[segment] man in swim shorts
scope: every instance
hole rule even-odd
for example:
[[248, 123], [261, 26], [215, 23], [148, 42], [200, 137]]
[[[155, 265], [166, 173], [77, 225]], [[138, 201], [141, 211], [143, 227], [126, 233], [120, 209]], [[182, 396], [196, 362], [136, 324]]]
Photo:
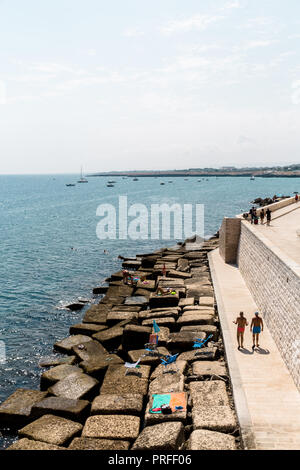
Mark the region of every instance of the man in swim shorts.
[[259, 347], [258, 341], [259, 339], [259, 335], [263, 330], [263, 321], [261, 317], [259, 317], [259, 312], [255, 312], [255, 317], [253, 317], [251, 323], [250, 327], [250, 331], [252, 331], [253, 335], [253, 343], [252, 350], [256, 349], [255, 348], [255, 341], [256, 343], [256, 347]]
[[238, 317], [237, 318], [235, 322], [232, 323], [237, 324], [237, 332], [238, 350], [239, 350], [244, 347], [243, 346], [244, 336], [245, 328], [248, 324], [247, 320], [244, 316], [244, 312], [240, 312], [240, 316]]

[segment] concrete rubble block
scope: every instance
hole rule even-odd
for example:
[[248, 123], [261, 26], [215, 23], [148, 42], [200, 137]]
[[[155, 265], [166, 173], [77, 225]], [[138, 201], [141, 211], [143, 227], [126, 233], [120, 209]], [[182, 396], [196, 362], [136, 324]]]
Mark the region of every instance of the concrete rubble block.
[[185, 283], [183, 279], [170, 277], [158, 276], [157, 279], [157, 284], [159, 287], [166, 288], [181, 288], [185, 287]]
[[187, 287], [186, 292], [186, 296], [189, 297], [194, 297], [199, 299], [201, 296], [206, 297], [212, 296], [213, 294], [213, 290], [214, 289], [203, 286], [201, 287], [203, 288], [195, 287], [194, 285], [192, 286]]
[[123, 347], [127, 350], [132, 347], [133, 343], [137, 348], [143, 348], [145, 344], [149, 342], [149, 337], [152, 331], [152, 327], [137, 325], [126, 325], [123, 332], [122, 343]]
[[156, 270], [160, 272], [162, 272], [163, 267], [165, 264], [166, 271], [169, 272], [171, 270], [175, 270], [177, 266], [177, 263], [175, 262], [157, 262], [154, 266], [154, 270]]
[[108, 354], [108, 352], [98, 341], [92, 340], [90, 342], [74, 346], [73, 351], [76, 355], [81, 361], [88, 361], [103, 357], [103, 355]]
[[196, 313], [194, 313], [188, 314], [190, 313], [182, 315], [177, 321], [178, 326], [191, 325], [203, 325], [208, 324], [213, 325], [214, 321], [214, 319], [213, 315], [208, 315]]
[[82, 368], [85, 373], [94, 377], [101, 382], [107, 369], [110, 365], [124, 364], [124, 362], [118, 355], [114, 354], [106, 354], [89, 360], [80, 362], [79, 366]]
[[156, 282], [155, 280], [150, 280], [146, 279], [145, 281], [138, 281], [137, 286], [137, 288], [141, 289], [145, 289], [150, 291], [154, 291], [155, 290]]
[[211, 361], [215, 360], [216, 356], [217, 348], [215, 347], [202, 347], [202, 348], [198, 350], [188, 351], [184, 352], [179, 355], [177, 360], [184, 360], [188, 362], [188, 363], [192, 363], [196, 361]]
[[110, 310], [112, 307], [113, 306], [117, 306], [123, 304], [125, 298], [120, 296], [121, 297], [114, 296], [116, 297], [105, 295], [101, 300], [99, 303], [99, 305], [103, 306], [103, 305], [108, 307]]
[[91, 415], [106, 414], [126, 414], [139, 416], [141, 414], [143, 407], [143, 394], [135, 394], [129, 393], [127, 394], [101, 394], [95, 398], [92, 404], [91, 411]]
[[105, 325], [106, 321], [106, 316], [109, 311], [111, 307], [110, 305], [99, 304], [97, 305], [92, 305], [85, 313], [83, 317], [83, 323], [86, 323], [101, 324]]
[[199, 338], [202, 340], [204, 340], [206, 336], [205, 333], [200, 332], [196, 333], [193, 331], [180, 331], [182, 332], [170, 333], [170, 335], [167, 344], [168, 349], [174, 351], [172, 350], [184, 351], [191, 350], [196, 339]]
[[229, 399], [227, 394], [226, 385], [224, 381], [218, 380], [213, 381], [197, 382], [191, 382], [189, 387], [191, 396], [192, 406], [198, 408], [204, 406], [208, 406], [212, 408], [219, 406], [229, 406]]
[[79, 324], [72, 325], [69, 330], [71, 335], [76, 335], [80, 334], [88, 336], [92, 336], [93, 334], [103, 330], [107, 329], [107, 326], [103, 325], [96, 324], [90, 323], [77, 323]]
[[121, 343], [123, 332], [123, 327], [115, 326], [113, 327], [93, 335], [92, 338], [98, 341], [103, 344], [104, 347], [108, 350], [116, 349]]
[[189, 264], [188, 260], [184, 258], [180, 258], [178, 261], [177, 265], [177, 269], [183, 272], [185, 272], [185, 270], [189, 269]]
[[136, 305], [140, 306], [140, 307], [144, 306], [148, 304], [148, 297], [142, 296], [138, 296], [130, 296], [126, 297], [125, 301], [125, 305], [131, 306]]
[[193, 331], [197, 333], [198, 332], [203, 332], [206, 334], [206, 338], [207, 337], [212, 334], [213, 336], [210, 340], [217, 342], [219, 337], [219, 331], [217, 327], [213, 325], [198, 325], [200, 326], [194, 325], [187, 325], [182, 327], [180, 331]]
[[174, 373], [168, 373], [162, 374], [150, 382], [148, 393], [150, 395], [154, 394], [167, 393], [172, 393], [170, 392], [178, 393], [184, 391], [184, 385], [185, 379], [184, 375], [177, 371]]
[[217, 432], [213, 431], [209, 431], [205, 429], [199, 429], [193, 431], [190, 436], [187, 443], [187, 450], [224, 450], [237, 450], [236, 442], [234, 437], [227, 434]]
[[92, 291], [94, 295], [106, 294], [107, 290], [108, 290], [108, 286], [98, 286], [94, 287]]
[[88, 418], [83, 429], [82, 436], [83, 437], [102, 439], [110, 439], [134, 441], [139, 435], [140, 423], [140, 418], [135, 416], [125, 415], [96, 415]]
[[41, 390], [45, 390], [60, 380], [64, 379], [65, 377], [77, 375], [83, 373], [81, 369], [79, 367], [70, 365], [60, 365], [55, 367], [54, 367], [43, 373], [41, 376], [40, 384]]
[[163, 346], [159, 346], [157, 349], [157, 353], [155, 352], [153, 353], [145, 351], [145, 349], [136, 350], [128, 351], [128, 355], [131, 362], [135, 363], [139, 358], [140, 360], [140, 364], [155, 366], [159, 365], [161, 362], [160, 357], [164, 356], [169, 354], [169, 351]]
[[156, 322], [158, 326], [164, 326], [168, 328], [172, 328], [175, 324], [176, 322], [174, 318], [172, 317], [155, 317], [157, 318], [151, 318], [143, 320], [142, 323], [143, 326], [152, 326], [153, 324], [153, 319], [155, 319]]
[[59, 341], [54, 344], [54, 350], [64, 353], [69, 354], [73, 353], [72, 352], [72, 348], [75, 346], [92, 341], [92, 338], [86, 335], [75, 335], [64, 338], [64, 339]]
[[30, 451], [39, 450], [45, 451], [44, 450], [50, 451], [61, 450], [65, 450], [65, 448], [60, 446], [39, 441], [26, 438], [21, 438], [14, 443], [5, 450], [22, 451], [26, 451], [26, 450]]
[[179, 295], [176, 291], [176, 294], [162, 295], [158, 295], [155, 293], [151, 293], [149, 301], [150, 308], [167, 307], [177, 306], [179, 301]]
[[[187, 420], [187, 412], [186, 410], [182, 411], [177, 411], [173, 412], [170, 414], [154, 413], [150, 413], [150, 409], [152, 409], [153, 401], [153, 396], [151, 396], [146, 407], [145, 416], [145, 426], [156, 424], [164, 422], [175, 422], [179, 421], [185, 424]], [[187, 393], [186, 395], [186, 400], [187, 398]]]
[[117, 311], [120, 312], [128, 312], [132, 313], [133, 312], [138, 313], [141, 309], [142, 307], [138, 305], [126, 305], [122, 304], [124, 305], [113, 306], [111, 310], [113, 312]]
[[177, 318], [179, 313], [177, 308], [170, 308], [168, 309], [164, 309], [160, 310], [158, 309], [146, 310], [142, 310], [139, 314], [139, 318], [140, 320], [151, 319], [168, 317]]
[[68, 450], [77, 450], [81, 451], [88, 450], [119, 450], [124, 451], [129, 449], [130, 445], [129, 441], [116, 440], [106, 439], [99, 439], [82, 437], [74, 438], [70, 445], [69, 444]]
[[178, 450], [182, 446], [184, 439], [184, 425], [180, 422], [167, 422], [145, 427], [142, 431], [133, 445], [131, 450]]
[[200, 306], [208, 306], [213, 307], [214, 305], [214, 296], [202, 296], [199, 298], [199, 302]]
[[136, 369], [129, 370], [129, 371], [125, 376], [126, 369], [124, 366], [116, 365], [110, 365], [105, 375], [103, 383], [100, 390], [100, 395], [105, 394], [130, 394], [128, 393], [146, 395], [148, 390], [148, 380], [150, 373], [150, 367], [146, 365], [142, 365]]
[[177, 270], [170, 269], [168, 273], [168, 277], [184, 279], [184, 280], [187, 279], [191, 278], [192, 276], [190, 273], [184, 272]]
[[148, 299], [150, 298], [151, 291], [144, 289], [140, 288], [136, 290], [134, 294], [136, 296], [142, 296]]
[[83, 426], [79, 423], [60, 417], [48, 414], [50, 415], [44, 415], [18, 431], [19, 436], [56, 445], [64, 446], [69, 443], [71, 439], [79, 435], [82, 430]]
[[0, 408], [0, 427], [6, 427], [14, 428], [22, 426], [30, 421], [31, 416], [31, 412], [33, 405], [39, 402], [46, 397], [48, 393], [42, 391], [23, 389], [18, 389], [3, 402], [1, 403]]
[[238, 428], [234, 412], [229, 405], [225, 406], [214, 406], [206, 405], [202, 406], [195, 405], [197, 406], [193, 406], [192, 410], [193, 430], [201, 429], [205, 429], [213, 431], [228, 433], [234, 432]]
[[183, 313], [189, 312], [194, 313], [192, 312], [197, 312], [202, 313], [200, 312], [208, 313], [214, 315], [214, 308], [212, 307], [196, 305], [192, 305], [194, 306], [185, 306], [183, 309]]
[[166, 344], [169, 338], [170, 333], [170, 329], [168, 327], [160, 326], [160, 330], [158, 340], [158, 346], [166, 346]]
[[110, 286], [107, 291], [106, 296], [107, 297], [124, 297], [131, 296], [133, 292], [134, 288], [128, 285], [123, 284], [121, 285], [110, 285]]
[[51, 396], [47, 397], [36, 404], [32, 407], [32, 417], [35, 419], [47, 414], [55, 415], [78, 422], [83, 422], [89, 412], [90, 404], [87, 400], [76, 400], [70, 399], [63, 397], [59, 397]]
[[159, 377], [166, 375], [172, 375], [177, 372], [179, 371], [179, 373], [185, 375], [186, 371], [187, 371], [188, 365], [187, 361], [177, 360], [176, 361], [176, 362], [171, 364], [167, 366], [165, 366], [162, 364], [156, 367], [150, 377], [150, 380], [153, 380]]
[[75, 355], [73, 356], [62, 357], [52, 358], [43, 358], [39, 363], [39, 367], [43, 367], [41, 368], [48, 367], [53, 367], [64, 364], [73, 365], [76, 363], [76, 357]]
[[54, 385], [48, 389], [49, 393], [53, 395], [58, 396], [64, 397], [76, 400], [77, 399], [83, 399], [90, 396], [94, 391], [99, 382], [95, 379], [86, 374], [83, 373], [76, 376], [70, 376], [58, 382]]
[[204, 378], [211, 377], [212, 379], [213, 380], [219, 378], [217, 377], [227, 378], [227, 373], [225, 363], [221, 362], [213, 361], [195, 361], [192, 366], [192, 372], [194, 376], [200, 378]]
[[192, 306], [194, 305], [195, 299], [191, 297], [187, 298], [183, 298], [179, 300], [179, 307]]
[[199, 267], [191, 268], [191, 274], [204, 273], [208, 273], [209, 271], [208, 267], [206, 266], [201, 266]]

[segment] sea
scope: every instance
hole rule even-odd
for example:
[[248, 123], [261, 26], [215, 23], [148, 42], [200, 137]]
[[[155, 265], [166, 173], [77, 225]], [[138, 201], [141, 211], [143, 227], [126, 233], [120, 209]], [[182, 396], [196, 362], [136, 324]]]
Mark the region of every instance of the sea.
[[[252, 200], [258, 197], [273, 197], [274, 194], [292, 196], [295, 191], [300, 191], [300, 178], [256, 178], [253, 182], [247, 177], [141, 177], [135, 182], [132, 177], [90, 177], [87, 184], [78, 184], [76, 175], [28, 175], [24, 176], [0, 175], [0, 386], [0, 403], [18, 388], [38, 389], [42, 370], [38, 362], [43, 358], [55, 357], [52, 344], [68, 335], [70, 325], [80, 322], [85, 310], [92, 304], [99, 301], [99, 297], [93, 296], [92, 291], [93, 287], [105, 284], [105, 278], [122, 267], [118, 256], [133, 257], [137, 254], [151, 252], [160, 248], [173, 246], [180, 240], [172, 238], [172, 232], [169, 240], [151, 238], [149, 221], [149, 237], [143, 239], [119, 238], [117, 229], [115, 239], [97, 237], [97, 227], [101, 218], [99, 208], [105, 204], [115, 208], [117, 214], [119, 205], [119, 196], [126, 196], [129, 209], [134, 204], [143, 204], [150, 211], [154, 204], [204, 205], [204, 235], [208, 238], [218, 230], [223, 219], [249, 210]], [[81, 312], [72, 312], [64, 307], [73, 302], [83, 299], [88, 302]], [[3, 429], [0, 435], [0, 448], [4, 448], [16, 438]], [[113, 187], [106, 187], [110, 180], [114, 180]], [[77, 183], [67, 188], [68, 183]]]

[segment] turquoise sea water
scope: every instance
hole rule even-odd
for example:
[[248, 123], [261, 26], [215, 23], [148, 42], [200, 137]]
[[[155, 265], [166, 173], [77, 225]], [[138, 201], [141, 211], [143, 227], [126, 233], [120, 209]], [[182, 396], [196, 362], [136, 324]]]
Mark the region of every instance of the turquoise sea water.
[[[224, 216], [232, 216], [248, 209], [250, 201], [257, 197], [265, 197], [280, 194], [290, 195], [300, 189], [300, 179], [276, 178], [267, 179], [257, 178], [254, 182], [247, 178], [205, 178], [198, 182], [198, 178], [141, 178], [133, 183], [132, 178], [108, 177], [89, 178], [89, 184], [78, 184], [72, 188], [64, 185], [78, 179], [75, 175], [43, 176], [0, 176], [0, 340], [6, 344], [6, 362], [0, 365], [0, 403], [18, 387], [38, 388], [41, 370], [38, 366], [39, 359], [52, 355], [53, 343], [68, 335], [69, 326], [81, 320], [83, 312], [73, 313], [61, 308], [64, 304], [82, 297], [92, 299], [92, 289], [121, 266], [118, 255], [131, 256], [174, 244], [174, 240], [99, 240], [96, 235], [96, 228], [99, 218], [95, 213], [99, 204], [108, 203], [118, 206], [118, 195], [127, 195], [129, 204], [142, 203], [149, 207], [154, 203], [205, 204], [205, 233], [208, 237], [217, 231]], [[108, 180], [117, 181], [114, 188], [105, 187]], [[9, 443], [9, 438], [3, 438], [2, 447]]]

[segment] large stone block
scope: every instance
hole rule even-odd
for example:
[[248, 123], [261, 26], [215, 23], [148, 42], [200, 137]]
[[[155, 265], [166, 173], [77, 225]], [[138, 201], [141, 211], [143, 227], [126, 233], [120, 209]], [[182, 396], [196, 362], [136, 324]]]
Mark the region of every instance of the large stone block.
[[44, 451], [45, 450], [49, 451], [60, 450], [65, 450], [65, 448], [60, 446], [57, 446], [53, 444], [49, 444], [44, 442], [39, 441], [26, 438], [21, 438], [14, 443], [5, 450], [21, 451], [25, 451], [27, 450], [31, 451], [40, 450]]
[[96, 333], [103, 330], [107, 329], [107, 326], [98, 324], [88, 323], [78, 323], [76, 324], [71, 326], [70, 329], [70, 334], [72, 335], [76, 335], [81, 334], [87, 336], [91, 336]]
[[159, 375], [150, 383], [148, 392], [150, 395], [155, 394], [161, 394], [174, 392], [175, 393], [184, 392], [184, 382], [185, 380], [184, 375], [177, 371], [174, 373], [167, 373]]
[[171, 374], [175, 373], [179, 371], [179, 373], [184, 375], [186, 373], [188, 365], [187, 361], [177, 360], [176, 362], [171, 364], [167, 366], [165, 366], [161, 364], [155, 368], [155, 369], [151, 375], [150, 380], [153, 380], [160, 376], [164, 376], [166, 374]]
[[206, 338], [207, 337], [212, 334], [213, 336], [210, 340], [217, 342], [219, 338], [219, 333], [218, 328], [214, 325], [184, 325], [186, 326], [182, 326], [180, 331], [193, 331], [197, 334], [199, 333], [197, 332], [202, 332], [206, 334]]
[[179, 301], [179, 295], [178, 293], [174, 294], [164, 295], [158, 295], [155, 293], [151, 293], [151, 295], [149, 301], [150, 308], [169, 307], [177, 306]]
[[129, 357], [131, 362], [133, 363], [137, 362], [138, 359], [140, 359], [140, 364], [146, 365], [155, 366], [159, 365], [161, 363], [161, 359], [160, 358], [169, 354], [169, 352], [164, 346], [160, 346], [157, 348], [157, 352], [153, 352], [155, 353], [145, 351], [145, 349], [135, 350], [129, 351], [128, 354]]
[[74, 437], [80, 434], [83, 427], [81, 424], [67, 419], [52, 415], [45, 415], [21, 429], [18, 431], [19, 436], [56, 445], [66, 445]]
[[90, 396], [94, 391], [99, 382], [95, 379], [86, 374], [83, 373], [76, 376], [71, 376], [64, 378], [48, 389], [49, 393], [50, 393], [56, 396], [60, 396], [76, 400], [77, 399], [82, 399]]
[[167, 422], [165, 423], [157, 424], [153, 426], [149, 426], [143, 429], [143, 430], [133, 445], [132, 450], [179, 450], [184, 440], [184, 428], [182, 422]]
[[[158, 326], [164, 326], [168, 328], [172, 328], [175, 324], [176, 323], [174, 318], [172, 317], [156, 317], [155, 320]], [[145, 326], [152, 326], [153, 324], [153, 318], [149, 318], [142, 321], [142, 325]]]
[[195, 382], [190, 382], [190, 391], [193, 408], [197, 407], [198, 408], [206, 406], [213, 408], [217, 406], [229, 406], [229, 401], [226, 388], [226, 384], [220, 380], [215, 381]]
[[96, 415], [88, 418], [86, 422], [82, 433], [82, 437], [85, 437], [101, 439], [106, 439], [127, 440], [132, 441], [138, 438], [140, 426], [140, 418], [135, 416], [123, 415]]
[[199, 406], [195, 405], [197, 406], [193, 406], [192, 413], [193, 426], [194, 430], [201, 429], [205, 429], [220, 432], [229, 433], [233, 432], [238, 428], [234, 413], [229, 406], [213, 406], [205, 405]]
[[92, 338], [86, 335], [74, 335], [63, 339], [59, 341], [54, 344], [54, 350], [64, 353], [69, 354], [73, 353], [72, 352], [72, 348], [77, 345], [86, 343], [93, 340], [92, 339]]
[[82, 374], [82, 369], [76, 366], [68, 365], [61, 365], [54, 367], [43, 373], [41, 377], [41, 390], [46, 390], [51, 386], [60, 380], [64, 379], [65, 377], [72, 376], [80, 374]]
[[197, 350], [189, 351], [184, 352], [179, 355], [177, 360], [184, 360], [188, 362], [188, 363], [192, 363], [196, 361], [211, 361], [215, 359], [216, 357], [217, 348], [213, 347], [204, 347], [202, 348]]
[[17, 389], [14, 393], [7, 398], [0, 406], [0, 424], [2, 428], [6, 426], [14, 428], [22, 426], [26, 423], [28, 423], [30, 419], [31, 412], [33, 405], [39, 402], [46, 397], [48, 393], [34, 390], [22, 389]]
[[103, 355], [107, 355], [108, 351], [104, 348], [104, 346], [97, 341], [96, 340], [92, 340], [92, 341], [78, 345], [73, 347], [73, 351], [76, 355], [81, 361], [90, 361], [98, 359], [103, 357]]
[[193, 362], [192, 368], [193, 376], [196, 378], [200, 378], [204, 379], [208, 377], [215, 381], [218, 377], [227, 378], [227, 373], [225, 363], [214, 361], [195, 361], [197, 362]]
[[88, 450], [119, 450], [124, 451], [129, 449], [130, 443], [129, 441], [116, 440], [106, 439], [88, 438], [84, 437], [77, 437], [79, 438], [74, 438], [70, 445], [69, 444], [68, 450], [77, 450], [81, 451]]
[[111, 311], [107, 316], [107, 323], [110, 327], [111, 326], [121, 321], [125, 320], [129, 320], [131, 321], [135, 319], [137, 320], [138, 318], [138, 314], [137, 312], [127, 311]]
[[233, 436], [222, 433], [200, 429], [192, 432], [189, 439], [187, 443], [187, 450], [215, 450], [217, 451], [222, 450], [236, 450], [237, 448], [235, 440]]
[[101, 394], [95, 398], [92, 404], [91, 411], [91, 415], [106, 414], [126, 414], [139, 416], [142, 411], [143, 405], [143, 394], [137, 394], [129, 393], [127, 394]]
[[74, 400], [63, 397], [59, 397], [51, 396], [52, 397], [47, 397], [32, 407], [32, 417], [35, 419], [40, 417], [46, 414], [49, 414], [58, 416], [75, 421], [82, 422], [87, 416], [90, 406], [89, 402], [85, 400]]
[[136, 325], [126, 325], [123, 332], [122, 343], [123, 347], [127, 350], [132, 348], [132, 344], [137, 348], [143, 348], [145, 344], [149, 342], [149, 337], [152, 331], [151, 327]]
[[213, 315], [208, 315], [196, 313], [186, 313], [188, 314], [184, 314], [177, 320], [177, 324], [180, 326], [191, 325], [203, 325], [208, 324], [213, 325], [214, 321], [214, 319]]
[[167, 344], [168, 349], [173, 351], [174, 350], [182, 351], [191, 350], [193, 346], [196, 339], [199, 338], [203, 340], [204, 340], [206, 336], [205, 333], [199, 332], [197, 333], [193, 331], [180, 331], [182, 332], [170, 333], [170, 335]]
[[104, 380], [100, 390], [100, 394], [127, 394], [129, 393], [146, 395], [148, 390], [148, 380], [150, 373], [150, 367], [146, 365], [141, 365], [140, 368], [132, 370], [131, 372], [125, 375], [126, 370], [124, 366], [113, 365], [108, 368]]

